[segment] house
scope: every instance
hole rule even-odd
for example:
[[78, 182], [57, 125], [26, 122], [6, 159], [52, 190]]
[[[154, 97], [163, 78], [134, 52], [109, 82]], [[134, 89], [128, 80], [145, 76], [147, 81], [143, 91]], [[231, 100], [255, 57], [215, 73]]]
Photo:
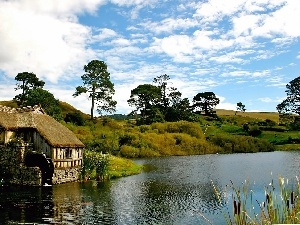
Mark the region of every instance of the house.
[[[30, 146], [33, 151], [25, 158], [23, 160], [27, 166], [38, 166], [42, 171], [43, 183], [45, 183], [45, 176], [52, 177], [51, 183], [55, 184], [78, 180], [79, 175], [83, 162], [83, 156], [84, 144], [76, 137], [74, 133], [51, 117], [46, 114], [40, 106], [17, 108], [18, 109], [2, 106], [0, 106], [0, 145], [4, 145], [17, 138], [22, 140], [24, 149]], [[49, 173], [46, 176], [45, 173]]]

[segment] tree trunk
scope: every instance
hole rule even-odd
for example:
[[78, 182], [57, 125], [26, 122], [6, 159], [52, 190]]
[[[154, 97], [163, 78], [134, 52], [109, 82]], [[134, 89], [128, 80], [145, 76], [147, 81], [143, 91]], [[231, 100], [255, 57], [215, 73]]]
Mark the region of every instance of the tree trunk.
[[95, 96], [95, 88], [93, 85], [92, 90], [92, 99], [91, 114], [91, 120], [95, 119], [94, 118], [93, 114], [94, 108], [94, 104], [95, 98], [94, 100]]

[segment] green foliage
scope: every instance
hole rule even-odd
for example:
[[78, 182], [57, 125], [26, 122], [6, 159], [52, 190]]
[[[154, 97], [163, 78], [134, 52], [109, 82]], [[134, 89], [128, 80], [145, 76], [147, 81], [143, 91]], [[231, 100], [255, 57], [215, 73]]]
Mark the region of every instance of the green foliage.
[[237, 110], [243, 112], [247, 111], [246, 110], [245, 106], [242, 102], [238, 102], [237, 105]]
[[286, 86], [286, 90], [287, 98], [283, 100], [284, 101], [279, 104], [278, 104], [276, 109], [277, 109], [279, 113], [284, 114], [296, 113], [296, 114], [300, 115], [300, 98], [299, 100], [300, 92], [300, 76], [290, 81]]
[[262, 136], [263, 139], [265, 139], [271, 143], [275, 145], [281, 145], [292, 144], [296, 144], [300, 143], [300, 137], [299, 132], [295, 131], [291, 132], [280, 132], [264, 131], [261, 136]]
[[86, 179], [96, 179], [102, 181], [104, 180], [105, 176], [107, 176], [107, 173], [109, 161], [109, 154], [102, 154], [101, 152], [97, 152], [89, 150], [84, 151], [83, 160], [82, 176]]
[[213, 109], [214, 109], [216, 105], [218, 105], [220, 101], [213, 92], [201, 92], [203, 93], [198, 93], [197, 95], [193, 97], [193, 109], [197, 112], [204, 112], [205, 115], [209, 115], [213, 114]]
[[37, 88], [43, 88], [45, 83], [44, 81], [40, 80], [39, 79], [34, 73], [24, 72], [20, 73], [19, 72], [15, 78], [15, 80], [19, 82], [19, 83], [15, 84], [17, 85], [17, 89], [16, 87], [15, 90], [22, 90], [22, 93], [15, 96], [14, 99], [17, 102], [18, 106], [27, 106], [28, 104], [26, 103], [28, 96], [28, 92]]
[[159, 133], [185, 133], [197, 138], [204, 138], [204, 135], [200, 126], [196, 123], [184, 121], [179, 121], [181, 122], [173, 122], [159, 123], [155, 123], [151, 124], [152, 130], [156, 130]]
[[234, 125], [226, 124], [222, 124], [220, 127], [220, 129], [224, 132], [232, 134], [243, 135], [247, 134], [246, 133], [244, 129], [242, 127]]
[[267, 141], [262, 139], [252, 137], [248, 136], [235, 135], [225, 134], [216, 134], [218, 135], [211, 136], [209, 137], [209, 141], [214, 144], [222, 148], [223, 152], [226, 153], [237, 153], [256, 152], [261, 152], [274, 151], [274, 146]]
[[110, 156], [109, 161], [109, 163], [107, 173], [108, 178], [115, 178], [127, 176], [137, 174], [139, 174], [143, 168], [142, 166], [135, 163], [131, 160], [113, 156]]
[[254, 124], [255, 125], [251, 125], [248, 130], [249, 135], [254, 136], [252, 137], [256, 137], [260, 135], [261, 135], [262, 131], [260, 129], [258, 125]]
[[48, 91], [41, 88], [36, 88], [28, 91], [27, 92], [27, 96], [25, 100], [24, 99], [24, 104], [27, 105], [33, 106], [34, 105], [40, 105], [44, 109], [47, 114], [51, 116], [55, 119], [59, 121], [62, 120], [62, 112], [60, 106], [59, 108], [59, 103], [58, 99], [55, 99], [54, 95]]
[[70, 122], [74, 124], [79, 126], [83, 126], [85, 121], [84, 120], [80, 113], [79, 112], [76, 112], [72, 113], [67, 113], [64, 119], [65, 122]]

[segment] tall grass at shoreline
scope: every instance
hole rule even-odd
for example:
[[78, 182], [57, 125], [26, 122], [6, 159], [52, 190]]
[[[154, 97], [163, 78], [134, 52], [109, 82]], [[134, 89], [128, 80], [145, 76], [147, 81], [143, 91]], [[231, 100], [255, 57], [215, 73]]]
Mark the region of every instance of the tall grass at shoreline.
[[[223, 214], [227, 225], [251, 225], [292, 224], [300, 223], [300, 203], [299, 199], [300, 193], [300, 186], [299, 179], [296, 177], [294, 184], [289, 184], [287, 179], [280, 176], [278, 180], [278, 185], [274, 184], [273, 179], [268, 186], [264, 186], [264, 192], [263, 196], [257, 196], [254, 190], [251, 189], [250, 182], [246, 180], [241, 187], [238, 187], [232, 182], [226, 187], [227, 191], [232, 193], [231, 196], [232, 210], [228, 208], [228, 203], [226, 204], [226, 208]], [[221, 200], [221, 194], [212, 183], [214, 191], [220, 202], [220, 204], [225, 204]]]

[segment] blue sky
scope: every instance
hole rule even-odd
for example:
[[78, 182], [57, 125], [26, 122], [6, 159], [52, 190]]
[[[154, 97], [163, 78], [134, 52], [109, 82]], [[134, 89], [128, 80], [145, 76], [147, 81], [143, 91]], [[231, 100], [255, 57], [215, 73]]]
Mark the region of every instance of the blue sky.
[[0, 0], [0, 100], [10, 100], [16, 95], [14, 78], [20, 71], [34, 72], [38, 77], [46, 82], [45, 88], [55, 95], [59, 100], [67, 102], [87, 113], [90, 111], [90, 101], [84, 96], [73, 98], [75, 87], [82, 84], [80, 77], [83, 73], [83, 66], [93, 59], [104, 60], [107, 64], [116, 92], [114, 98], [117, 102], [117, 113], [129, 113], [132, 109], [126, 104], [130, 96], [130, 91], [139, 85], [152, 82], [153, 78], [166, 73], [170, 76], [170, 86], [176, 87], [183, 95], [191, 100], [199, 92], [212, 91], [222, 100], [216, 108], [229, 109], [236, 109], [236, 103], [241, 101], [246, 107], [247, 111], [276, 111], [276, 105], [285, 98], [285, 84], [300, 75], [300, 0], [210, 0], [206, 1], [180, 0], [45, 0]]

